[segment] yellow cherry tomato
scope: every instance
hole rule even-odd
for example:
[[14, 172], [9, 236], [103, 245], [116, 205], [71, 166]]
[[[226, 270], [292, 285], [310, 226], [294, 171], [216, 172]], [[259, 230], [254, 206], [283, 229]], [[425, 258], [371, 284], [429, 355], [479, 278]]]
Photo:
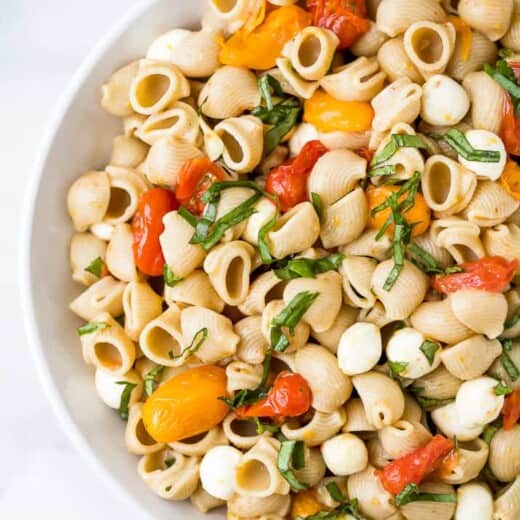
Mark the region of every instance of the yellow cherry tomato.
[[248, 27], [239, 30], [223, 43], [220, 54], [220, 60], [223, 64], [259, 70], [266, 70], [274, 67], [276, 59], [281, 55], [284, 45], [303, 29], [311, 24], [312, 15], [296, 5], [291, 5], [275, 9], [268, 14], [263, 22], [251, 31]]
[[314, 515], [326, 509], [325, 506], [318, 501], [314, 490], [305, 490], [294, 495], [291, 510], [291, 519], [304, 518]]
[[515, 161], [508, 161], [500, 179], [501, 184], [508, 192], [511, 196], [517, 200], [520, 200], [520, 168]]
[[340, 131], [349, 132], [362, 132], [370, 129], [372, 121], [374, 116], [374, 112], [370, 104], [365, 102], [341, 101], [336, 99], [322, 90], [318, 90], [312, 97], [305, 102], [303, 120], [314, 125], [319, 131], [326, 132]]
[[148, 399], [144, 404], [142, 412], [143, 422], [146, 430], [155, 441], [165, 443], [179, 441], [206, 432], [220, 423], [229, 411], [227, 405], [217, 398], [227, 395], [226, 387], [227, 379], [224, 369], [213, 365], [194, 367], [174, 377], [159, 387]]

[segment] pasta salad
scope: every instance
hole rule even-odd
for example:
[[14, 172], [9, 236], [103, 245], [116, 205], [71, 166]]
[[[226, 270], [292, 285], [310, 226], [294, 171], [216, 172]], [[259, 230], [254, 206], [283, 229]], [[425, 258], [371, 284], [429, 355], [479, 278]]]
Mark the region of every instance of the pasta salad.
[[85, 287], [69, 307], [84, 323], [78, 330], [84, 360], [95, 370], [95, 388], [102, 401], [126, 421], [124, 440], [129, 453], [139, 456], [137, 470], [145, 485], [162, 499], [189, 500], [203, 513], [224, 506], [229, 520], [399, 520], [518, 520], [520, 516], [520, 133], [520, 1], [514, 0], [211, 0], [199, 30], [173, 29], [152, 42], [144, 57], [119, 68], [102, 87], [101, 107], [123, 122], [106, 167], [82, 174], [69, 188], [67, 206], [75, 231], [70, 244], [72, 278]]

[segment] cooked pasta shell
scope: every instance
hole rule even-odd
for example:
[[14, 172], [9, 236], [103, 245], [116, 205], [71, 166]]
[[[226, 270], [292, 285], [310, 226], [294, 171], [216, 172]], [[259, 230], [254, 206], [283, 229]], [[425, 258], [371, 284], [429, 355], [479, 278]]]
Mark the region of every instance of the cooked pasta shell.
[[489, 448], [486, 442], [478, 438], [468, 442], [460, 443], [456, 453], [456, 462], [447, 475], [442, 475], [442, 481], [449, 484], [463, 484], [477, 478], [487, 461], [489, 452]]
[[146, 143], [132, 136], [122, 135], [114, 137], [111, 156], [109, 162], [110, 165], [124, 168], [137, 168], [146, 158], [149, 148]]
[[241, 360], [247, 363], [256, 364], [262, 363], [269, 345], [261, 330], [261, 316], [249, 316], [241, 320], [235, 324], [235, 332], [240, 336], [240, 341], [237, 348], [237, 357]]
[[412, 422], [404, 420], [400, 420], [394, 424], [385, 427], [378, 431], [378, 437], [385, 452], [393, 459], [397, 459], [423, 446], [428, 443], [432, 436], [430, 432], [419, 422]]
[[373, 466], [378, 469], [382, 469], [388, 465], [393, 459], [384, 449], [382, 444], [378, 436], [369, 439], [366, 444], [367, 449], [368, 453], [369, 463]]
[[379, 240], [375, 240], [379, 230], [366, 229], [360, 237], [341, 248], [341, 252], [346, 255], [363, 256], [370, 257], [380, 261], [384, 260], [388, 257], [388, 253], [390, 246], [390, 239], [386, 234]]
[[493, 520], [515, 520], [520, 513], [520, 476], [517, 476], [511, 485], [507, 486], [500, 491], [497, 496], [494, 503], [494, 509]]
[[[69, 256], [73, 280], [86, 286], [90, 286], [101, 278], [86, 270], [95, 260], [100, 259], [104, 262], [107, 246], [106, 242], [90, 233], [75, 233], [72, 238], [70, 244], [70, 251]], [[103, 265], [102, 263], [100, 274], [103, 274]]]
[[[407, 520], [448, 520], [452, 519], [455, 512], [456, 506], [455, 502], [419, 501], [414, 501], [405, 505], [400, 508], [403, 514]], [[455, 490], [451, 485], [438, 482], [425, 482], [419, 485], [420, 492], [438, 494], [454, 494]]]
[[[510, 387], [514, 390], [518, 389], [520, 386], [520, 378], [518, 378], [513, 381], [507, 370], [505, 369], [502, 358], [500, 357], [495, 360], [495, 361], [490, 368], [488, 373], [494, 377], [496, 377], [503, 381]], [[520, 342], [514, 340], [511, 351], [507, 353], [510, 359], [515, 366], [520, 370]]]
[[295, 476], [300, 482], [304, 482], [310, 486], [315, 486], [324, 478], [327, 469], [320, 449], [316, 448], [312, 448], [304, 447], [304, 465], [302, 469], [296, 470], [294, 472]]
[[379, 62], [382, 71], [386, 73], [389, 81], [394, 82], [401, 78], [406, 77], [415, 83], [420, 84], [424, 83], [424, 78], [406, 53], [404, 45], [403, 37], [393, 38], [385, 42], [380, 48], [377, 54], [377, 58]]
[[227, 445], [228, 441], [221, 428], [217, 426], [199, 436], [171, 443], [169, 443], [169, 446], [176, 451], [186, 456], [203, 456], [213, 447], [221, 445]]
[[227, 386], [227, 391], [230, 393], [244, 389], [249, 390], [254, 390], [261, 384], [263, 369], [261, 365], [253, 365], [240, 361], [233, 361], [226, 366]]
[[340, 268], [340, 274], [342, 275], [343, 287], [346, 297], [345, 299], [347, 303], [355, 307], [364, 308], [372, 308], [377, 298], [371, 290], [371, 282], [373, 273], [376, 268], [377, 264], [373, 259], [362, 256], [346, 256]]
[[358, 310], [355, 308], [347, 305], [343, 305], [330, 328], [324, 331], [319, 332], [312, 329], [311, 334], [314, 339], [333, 353], [337, 352], [340, 339], [344, 331], [356, 321], [358, 314]]
[[430, 233], [424, 233], [416, 238], [415, 236], [414, 242], [433, 256], [442, 267], [445, 268], [449, 266], [453, 263], [453, 259], [446, 249], [438, 246], [432, 237]]
[[310, 99], [319, 87], [319, 81], [308, 81], [303, 78], [296, 72], [292, 66], [291, 60], [285, 57], [276, 58], [276, 64], [278, 72], [283, 80], [282, 85], [285, 84], [289, 87], [284, 90], [303, 99]]
[[128, 420], [125, 429], [125, 444], [129, 452], [136, 455], [144, 455], [157, 452], [163, 449], [164, 445], [163, 443], [158, 443], [150, 437], [145, 428], [142, 419], [142, 411], [143, 403], [139, 402], [130, 406]]
[[203, 513], [206, 513], [214, 509], [225, 505], [225, 501], [212, 496], [204, 490], [202, 486], [199, 486], [195, 492], [191, 495], [190, 500], [192, 505], [199, 511]]
[[368, 57], [376, 56], [378, 51], [388, 38], [388, 35], [381, 31], [374, 22], [370, 20], [369, 23], [369, 30], [358, 38], [356, 42], [349, 49], [355, 56]]
[[102, 94], [101, 105], [104, 110], [113, 115], [120, 117], [124, 117], [131, 116], [134, 112], [130, 102], [130, 87], [139, 70], [140, 62], [139, 60], [130, 63], [113, 73], [108, 82], [103, 85], [102, 90]]
[[347, 419], [342, 429], [343, 432], [370, 432], [376, 430], [375, 426], [368, 420], [362, 400], [359, 398], [353, 398], [348, 400], [345, 406], [345, 410]]
[[260, 498], [243, 495], [235, 493], [227, 503], [228, 511], [241, 517], [261, 517], [265, 514], [269, 519], [269, 515], [279, 515], [283, 517], [287, 515], [289, 511], [291, 503], [291, 498], [287, 495], [273, 495]]
[[106, 265], [111, 274], [123, 281], [129, 282], [134, 281], [138, 281], [141, 277], [137, 269], [133, 249], [134, 237], [131, 224], [117, 224], [114, 228], [112, 237], [107, 247], [106, 254]]
[[485, 252], [484, 247], [480, 239], [480, 229], [477, 224], [455, 217], [450, 217], [437, 220], [433, 222], [430, 231], [431, 236], [435, 241], [436, 245], [447, 250], [457, 263], [461, 263], [478, 259], [485, 256]]
[[452, 374], [442, 365], [436, 369], [436, 370], [417, 379], [413, 382], [412, 389], [418, 395], [428, 398], [440, 400], [450, 399], [455, 397], [459, 388], [463, 381]]
[[504, 36], [509, 28], [513, 11], [513, 0], [485, 0], [478, 2], [471, 0], [460, 0], [458, 7], [458, 13], [462, 20], [470, 26], [486, 35], [490, 40], [494, 41], [498, 40]]
[[520, 474], [520, 425], [517, 424], [510, 430], [501, 429], [494, 435], [489, 447], [489, 465], [491, 470], [498, 480], [504, 482], [510, 482], [514, 480], [516, 476]]
[[266, 431], [260, 435], [258, 434], [256, 425], [249, 420], [237, 418], [235, 414], [231, 412], [224, 420], [222, 424], [223, 430], [229, 442], [240, 449], [245, 450], [252, 448], [260, 439], [262, 437], [270, 437], [271, 433]]
[[502, 38], [500, 42], [505, 47], [511, 49], [516, 52], [520, 52], [520, 22], [519, 18], [520, 14], [520, 4], [517, 0], [513, 0], [514, 7], [513, 8], [513, 14], [512, 18], [511, 23], [507, 32]]
[[268, 303], [274, 299], [278, 299], [282, 297], [286, 283], [278, 278], [272, 270], [262, 274], [252, 282], [249, 292], [244, 302], [239, 306], [239, 310], [244, 314], [249, 316], [262, 313], [265, 309]]
[[123, 294], [123, 307], [125, 318], [125, 329], [130, 338], [135, 341], [138, 341], [140, 334], [147, 323], [158, 317], [162, 312], [162, 298], [145, 282], [132, 281], [126, 287]]
[[509, 260], [520, 259], [520, 226], [513, 224], [502, 224], [485, 230], [483, 234], [483, 244], [489, 256], [501, 256]]

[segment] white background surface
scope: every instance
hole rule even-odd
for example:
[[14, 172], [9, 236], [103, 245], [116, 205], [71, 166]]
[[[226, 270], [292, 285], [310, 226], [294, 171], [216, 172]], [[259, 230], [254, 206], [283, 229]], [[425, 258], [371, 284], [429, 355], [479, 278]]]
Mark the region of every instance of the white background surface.
[[32, 364], [24, 331], [18, 293], [17, 274], [21, 216], [25, 189], [44, 129], [61, 93], [85, 56], [123, 12], [140, 0], [0, 0], [0, 215], [1, 231], [0, 254], [0, 328], [2, 332], [0, 366], [0, 448], [0, 518], [13, 520], [40, 519], [89, 519], [134, 520], [139, 517], [107, 489], [75, 451], [61, 430], [44, 396]]

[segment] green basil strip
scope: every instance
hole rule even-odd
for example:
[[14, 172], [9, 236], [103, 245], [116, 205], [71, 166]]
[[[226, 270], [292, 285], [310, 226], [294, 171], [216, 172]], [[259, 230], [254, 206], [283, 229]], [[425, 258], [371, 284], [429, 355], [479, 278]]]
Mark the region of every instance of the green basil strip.
[[103, 272], [104, 262], [102, 258], [98, 257], [90, 263], [84, 270], [88, 272], [99, 278], [101, 278]]
[[149, 396], [153, 393], [156, 387], [157, 383], [157, 378], [161, 375], [165, 368], [164, 366], [159, 365], [146, 374], [144, 378], [144, 390], [146, 395]]
[[266, 157], [271, 154], [282, 140], [298, 122], [299, 116], [301, 111], [301, 107], [296, 108], [292, 108], [288, 111], [285, 119], [277, 125], [270, 129], [265, 136], [264, 141], [264, 153]]
[[516, 326], [517, 324], [520, 320], [520, 307], [519, 307], [511, 318], [507, 320], [504, 324], [504, 329], [510, 329]]
[[445, 133], [443, 137], [444, 141], [460, 155], [465, 159], [469, 161], [491, 163], [499, 163], [501, 155], [499, 151], [483, 150], [474, 149], [464, 134], [459, 129], [452, 128]]
[[330, 482], [326, 487], [333, 500], [340, 503], [340, 505], [331, 511], [321, 511], [315, 514], [306, 517], [298, 516], [296, 520], [344, 520], [347, 515], [351, 516], [356, 520], [368, 520], [367, 518], [361, 515], [359, 508], [359, 504], [357, 499], [347, 500], [342, 494], [335, 482]]
[[268, 265], [272, 264], [274, 262], [274, 258], [271, 254], [270, 249], [268, 243], [266, 239], [267, 234], [274, 228], [278, 220], [279, 216], [275, 215], [272, 219], [265, 224], [260, 230], [258, 236], [258, 246], [259, 254], [263, 264]]
[[169, 265], [165, 264], [163, 272], [163, 276], [165, 284], [169, 287], [173, 287], [177, 284], [183, 280], [183, 278], [176, 276], [169, 266]]
[[311, 200], [315, 210], [320, 220], [322, 220], [321, 219], [323, 215], [323, 205], [322, 200], [319, 194], [312, 192], [311, 195]]
[[437, 399], [425, 397], [417, 395], [416, 399], [422, 408], [426, 411], [430, 411], [436, 408], [451, 404], [454, 400], [453, 398], [445, 399]]
[[190, 345], [183, 350], [180, 354], [174, 355], [172, 351], [168, 351], [169, 358], [173, 360], [182, 358], [183, 356], [189, 357], [197, 352], [201, 347], [206, 340], [208, 336], [208, 328], [203, 328], [198, 331], [195, 334]]
[[391, 372], [394, 375], [398, 375], [402, 373], [407, 367], [409, 363], [405, 362], [393, 361], [388, 360], [387, 362]]
[[393, 242], [393, 255], [394, 265], [383, 286], [383, 290], [389, 291], [392, 289], [404, 267], [404, 237], [406, 230], [405, 224], [396, 224], [395, 227]]
[[451, 503], [457, 503], [457, 497], [455, 493], [446, 494], [424, 493], [420, 492], [419, 487], [415, 484], [412, 483], [407, 485], [396, 497], [395, 502], [398, 507], [401, 507], [409, 503], [419, 501], [421, 501]]
[[499, 396], [503, 396], [508, 395], [512, 393], [512, 389], [508, 386], [506, 385], [502, 382], [497, 382], [499, 383], [495, 386], [494, 391], [495, 395]]
[[260, 93], [266, 104], [268, 110], [272, 110], [274, 105], [272, 100], [271, 89], [278, 96], [282, 96], [283, 92], [282, 88], [278, 80], [269, 74], [266, 74], [259, 78], [258, 82], [258, 86]]
[[178, 214], [185, 220], [193, 227], [196, 227], [197, 223], [197, 217], [187, 210], [185, 207], [181, 206], [178, 210]]
[[342, 503], [346, 501], [346, 497], [344, 496], [336, 482], [332, 481], [327, 484], [326, 483], [326, 488], [330, 496], [335, 502]]
[[277, 466], [280, 473], [290, 485], [293, 491], [301, 491], [307, 489], [309, 485], [298, 480], [293, 470], [298, 470], [303, 468], [305, 464], [304, 453], [305, 446], [303, 441], [298, 441], [292, 440], [282, 442], [279, 451], [277, 461]]
[[261, 435], [266, 432], [273, 433], [271, 434], [276, 434], [280, 432], [280, 427], [273, 424], [264, 422], [259, 419], [258, 417], [255, 417], [251, 419], [255, 422], [257, 429], [257, 435]]
[[380, 154], [374, 156], [370, 163], [370, 167], [376, 167], [381, 164], [389, 160], [398, 150], [398, 146], [394, 140], [390, 139], [389, 143], [384, 147]]
[[395, 175], [397, 173], [397, 169], [395, 165], [388, 165], [384, 166], [376, 167], [368, 171], [368, 176], [370, 177], [387, 176]]
[[[401, 206], [410, 204], [410, 198], [413, 206], [414, 199], [417, 192], [421, 177], [420, 172], [415, 172], [413, 176], [409, 180], [403, 184], [398, 192], [392, 193], [387, 200], [382, 203], [371, 210], [371, 216], [373, 217], [379, 212], [390, 207], [390, 199], [394, 197], [398, 199], [406, 193], [409, 193], [405, 201], [399, 204]], [[399, 211], [404, 212], [403, 206]], [[413, 197], [410, 197], [410, 192], [412, 193]]]
[[137, 387], [137, 384], [125, 381], [117, 381], [116, 384], [121, 385], [125, 385], [125, 386], [121, 395], [119, 410], [118, 409], [120, 417], [124, 420], [128, 420], [129, 412], [129, 404], [131, 396], [133, 389]]
[[505, 339], [501, 341], [503, 352], [500, 357], [501, 364], [511, 380], [511, 381], [515, 382], [520, 376], [520, 372], [518, 368], [514, 362], [511, 358], [509, 354], [512, 351], [513, 343], [511, 339]]
[[330, 255], [319, 259], [301, 258], [297, 258], [289, 260], [286, 266], [282, 268], [274, 270], [275, 275], [282, 280], [290, 280], [298, 278], [315, 278], [317, 274], [322, 274], [329, 271], [337, 270], [345, 257], [341, 254], [332, 254]]
[[274, 317], [271, 323], [271, 329], [270, 334], [272, 350], [282, 352], [286, 350], [289, 345], [289, 341], [282, 331], [282, 327], [288, 328], [291, 335], [294, 335], [294, 330], [297, 325], [303, 316], [314, 302], [319, 295], [318, 292], [303, 291], [297, 294], [289, 303], [278, 315]]
[[489, 445], [490, 445], [492, 440], [501, 427], [501, 424], [499, 425], [492, 423], [485, 427], [484, 431], [482, 435], [482, 439]]
[[79, 336], [87, 335], [107, 328], [111, 325], [105, 322], [96, 322], [92, 321], [94, 322], [90, 322], [83, 326], [77, 329]]
[[496, 70], [488, 64], [484, 64], [484, 71], [490, 76], [512, 96], [516, 98], [520, 98], [520, 88], [515, 81], [507, 77], [502, 73]]
[[419, 264], [418, 266], [425, 272], [428, 274], [439, 274], [443, 272], [443, 270], [441, 266], [435, 258], [431, 254], [414, 242], [412, 242], [407, 246], [407, 251], [417, 259]]
[[420, 348], [421, 351], [429, 362], [430, 366], [432, 366], [437, 352], [440, 348], [440, 345], [436, 342], [428, 340], [425, 340], [422, 344]]
[[410, 147], [408, 148], [428, 149], [427, 145], [421, 138], [416, 135], [400, 134], [392, 134], [389, 142], [378, 155], [373, 158], [369, 166], [375, 167], [389, 160], [397, 152], [399, 148]]

